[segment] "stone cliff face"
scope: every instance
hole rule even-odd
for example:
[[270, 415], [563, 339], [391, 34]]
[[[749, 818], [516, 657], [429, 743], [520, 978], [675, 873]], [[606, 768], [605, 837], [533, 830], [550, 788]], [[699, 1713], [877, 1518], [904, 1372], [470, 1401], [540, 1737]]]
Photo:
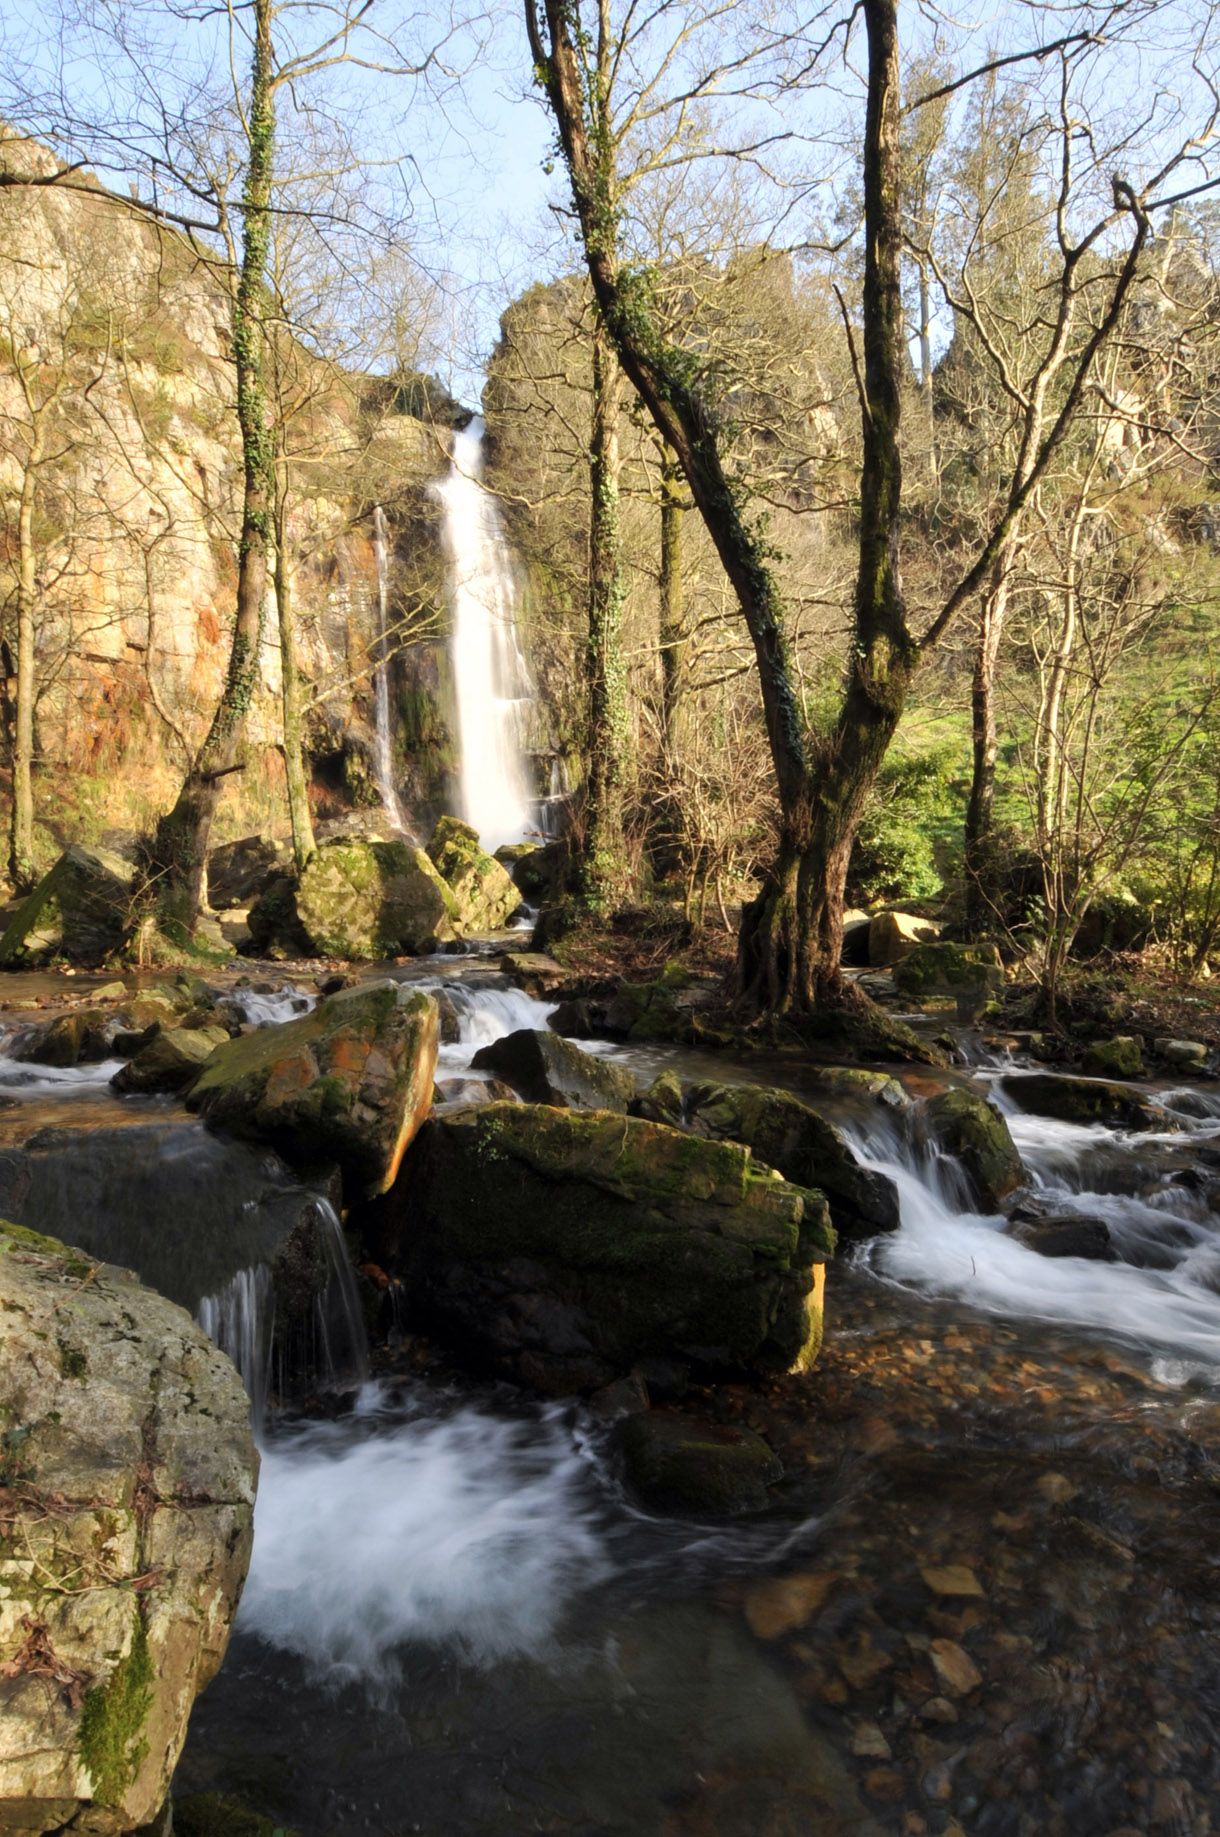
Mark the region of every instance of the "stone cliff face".
[[[24, 480], [32, 478], [37, 569], [39, 810], [47, 848], [71, 835], [92, 839], [110, 827], [137, 828], [171, 798], [185, 758], [205, 732], [227, 664], [241, 480], [224, 276], [200, 260], [181, 237], [155, 227], [103, 191], [41, 187], [0, 193], [0, 615], [9, 648], [16, 583], [18, 504]], [[309, 705], [308, 743], [320, 816], [375, 799], [368, 768], [371, 676], [381, 622], [370, 512], [382, 502], [390, 532], [389, 623], [405, 645], [393, 664], [401, 737], [427, 753], [403, 769], [408, 788], [441, 803], [451, 742], [443, 655], [443, 579], [430, 481], [444, 469], [455, 404], [421, 378], [408, 393], [383, 380], [328, 370], [294, 344], [286, 348], [289, 470], [288, 554]], [[247, 770], [226, 793], [220, 833], [286, 825], [278, 744], [279, 653], [274, 601], [268, 603]], [[9, 167], [53, 173], [53, 156], [28, 142], [3, 152]], [[11, 721], [11, 681], [6, 684], [0, 716]]]

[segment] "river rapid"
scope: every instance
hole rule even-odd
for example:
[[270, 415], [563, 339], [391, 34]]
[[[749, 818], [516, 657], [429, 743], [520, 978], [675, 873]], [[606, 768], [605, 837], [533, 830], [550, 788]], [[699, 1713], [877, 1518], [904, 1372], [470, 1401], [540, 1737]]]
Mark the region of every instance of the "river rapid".
[[[1194, 1837], [1220, 1824], [1217, 1506], [1220, 1498], [1220, 1094], [1208, 1084], [1159, 1092], [1172, 1126], [1138, 1135], [1028, 1116], [986, 1063], [971, 1074], [1003, 1104], [1036, 1193], [1057, 1211], [1106, 1221], [1120, 1261], [1041, 1257], [971, 1210], [959, 1171], [878, 1112], [839, 1112], [862, 1157], [898, 1183], [902, 1224], [829, 1271], [826, 1346], [816, 1369], [797, 1384], [701, 1393], [695, 1407], [763, 1430], [787, 1470], [768, 1515], [730, 1528], [645, 1516], [621, 1492], [606, 1426], [578, 1407], [531, 1404], [506, 1387], [474, 1386], [404, 1343], [371, 1366], [341, 1267], [310, 1352], [335, 1378], [321, 1410], [264, 1417], [254, 1559], [228, 1659], [196, 1709], [174, 1792], [230, 1792], [300, 1836], [568, 1832], [611, 1837], [785, 1837], [792, 1832]], [[201, 1238], [228, 1207], [254, 1229], [285, 1205], [331, 1206], [268, 1159], [211, 1137], [168, 1100], [115, 1098], [104, 1066], [54, 1073], [0, 1059], [0, 1166], [29, 1223], [66, 1236], [82, 1205], [113, 1219], [113, 1257], [140, 1216], [164, 1223], [189, 1186]], [[462, 1037], [443, 1049], [438, 1079], [468, 1081], [477, 1047], [549, 1013], [472, 958], [404, 972], [450, 997]], [[241, 1365], [259, 1411], [276, 1385], [256, 1268], [195, 1268], [187, 1303]], [[645, 1082], [668, 1064], [688, 1075], [800, 1085], [799, 1072], [652, 1047], [609, 1048]], [[250, 1019], [276, 1025], [306, 998], [293, 990], [248, 997]], [[81, 1155], [28, 1153], [69, 1132]]]

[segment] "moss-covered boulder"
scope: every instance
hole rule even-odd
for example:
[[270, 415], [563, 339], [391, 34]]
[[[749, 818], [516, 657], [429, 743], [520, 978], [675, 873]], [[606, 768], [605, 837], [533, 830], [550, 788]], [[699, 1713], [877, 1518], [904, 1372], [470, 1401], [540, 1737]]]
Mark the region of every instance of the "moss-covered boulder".
[[467, 932], [486, 932], [500, 930], [522, 903], [522, 893], [505, 867], [482, 848], [477, 831], [456, 817], [444, 816], [438, 822], [428, 845], [428, 856], [456, 899], [461, 927]]
[[579, 1109], [609, 1110], [625, 1113], [636, 1091], [635, 1078], [626, 1069], [580, 1049], [567, 1039], [548, 1031], [520, 1029], [478, 1050], [471, 1061], [473, 1069], [491, 1071], [527, 1102]]
[[748, 1428], [706, 1422], [675, 1411], [666, 1410], [628, 1416], [619, 1429], [619, 1442], [627, 1485], [645, 1507], [659, 1512], [733, 1517], [762, 1510], [768, 1505], [770, 1490], [782, 1476], [782, 1464], [766, 1441]]
[[336, 1161], [354, 1190], [370, 1196], [385, 1191], [395, 1179], [404, 1152], [431, 1107], [439, 1028], [436, 1003], [428, 996], [390, 981], [361, 985], [324, 999], [310, 1014], [278, 1026], [261, 1029], [216, 1047], [187, 1097], [188, 1104], [210, 1122], [238, 1136], [267, 1141], [297, 1165]]
[[313, 954], [346, 959], [373, 960], [404, 954], [426, 954], [455, 939], [461, 927], [460, 904], [425, 852], [404, 841], [335, 841], [320, 848], [303, 871], [295, 891], [294, 908], [297, 923]]
[[971, 1184], [975, 1201], [984, 1212], [998, 1212], [1003, 1200], [1026, 1183], [1026, 1173], [1005, 1120], [979, 1092], [963, 1087], [952, 1087], [932, 1096], [920, 1107], [919, 1128], [924, 1140], [958, 1161]]
[[132, 863], [104, 848], [74, 845], [65, 852], [16, 911], [0, 939], [0, 967], [22, 967], [60, 958], [79, 965], [97, 965], [123, 946], [132, 929], [135, 870]]
[[537, 999], [546, 997], [568, 980], [569, 973], [553, 958], [542, 951], [505, 952], [500, 958], [499, 967], [518, 987]]
[[217, 1047], [229, 1041], [227, 1029], [216, 1025], [198, 1028], [172, 1028], [158, 1031], [111, 1079], [112, 1088], [127, 1094], [172, 1093], [186, 1089], [196, 1078]]
[[1133, 1036], [1116, 1036], [1108, 1040], [1094, 1042], [1086, 1048], [1082, 1056], [1082, 1069], [1087, 1075], [1114, 1080], [1123, 1080], [1141, 1077], [1145, 1072], [1141, 1042]]
[[820, 1342], [822, 1265], [835, 1246], [824, 1198], [787, 1183], [736, 1144], [704, 1141], [648, 1122], [606, 1113], [492, 1103], [434, 1117], [422, 1128], [376, 1221], [379, 1261], [402, 1272], [414, 1318], [468, 1357], [552, 1394], [595, 1390], [645, 1360], [677, 1361], [705, 1371], [779, 1374], [812, 1361]]
[[537, 904], [549, 898], [561, 887], [568, 862], [568, 851], [564, 842], [554, 841], [542, 845], [529, 842], [502, 846], [495, 851], [495, 858], [512, 876], [515, 883], [527, 900]]
[[1124, 1084], [1045, 1071], [1008, 1073], [1000, 1081], [1002, 1090], [1026, 1112], [1086, 1126], [1094, 1123], [1136, 1131], [1175, 1129], [1177, 1125], [1167, 1111], [1144, 1094]]
[[73, 1829], [113, 1837], [149, 1824], [166, 1798], [194, 1699], [220, 1666], [249, 1557], [257, 1460], [249, 1431], [249, 1404], [233, 1368], [183, 1310], [141, 1286], [134, 1277], [30, 1232], [0, 1223], [0, 1315], [5, 1325], [0, 1369], [0, 1829], [33, 1833]]
[[824, 1192], [837, 1233], [858, 1238], [898, 1229], [900, 1221], [897, 1189], [887, 1176], [861, 1166], [842, 1131], [786, 1090], [699, 1083], [686, 1088], [682, 1125], [713, 1139], [738, 1141], [749, 1147], [757, 1159], [799, 1186]]
[[90, 1007], [59, 1015], [48, 1024], [26, 1031], [15, 1040], [12, 1056], [20, 1061], [58, 1068], [67, 1068], [83, 1063], [99, 1062], [110, 1055], [110, 1043], [115, 1027], [114, 1018], [104, 1010]]
[[962, 1019], [972, 1018], [1005, 992], [1005, 975], [997, 945], [985, 943], [919, 942], [895, 963], [892, 971], [895, 989], [900, 998], [918, 1007], [952, 1005]]

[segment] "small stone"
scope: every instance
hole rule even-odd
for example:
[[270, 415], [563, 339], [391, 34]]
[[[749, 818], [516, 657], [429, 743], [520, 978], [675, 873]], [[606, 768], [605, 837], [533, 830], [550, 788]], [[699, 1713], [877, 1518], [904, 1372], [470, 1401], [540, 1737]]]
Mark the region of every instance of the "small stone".
[[921, 1720], [937, 1724], [949, 1725], [957, 1722], [959, 1713], [953, 1703], [943, 1696], [938, 1696], [928, 1699], [917, 1712]]
[[958, 1597], [984, 1597], [984, 1591], [973, 1571], [963, 1565], [922, 1566], [920, 1572], [929, 1589], [939, 1596]]
[[1050, 1504], [1062, 1504], [1074, 1497], [1079, 1489], [1064, 1475], [1057, 1472], [1051, 1472], [1040, 1477], [1036, 1484], [1037, 1489]]
[[890, 1759], [892, 1751], [889, 1744], [879, 1726], [874, 1722], [861, 1722], [856, 1728], [851, 1739], [851, 1751], [856, 1757], [884, 1760]]
[[902, 1774], [891, 1768], [877, 1768], [870, 1771], [864, 1778], [864, 1789], [872, 1798], [889, 1803], [896, 1803], [905, 1796], [905, 1782]]
[[756, 1637], [770, 1641], [804, 1626], [819, 1612], [839, 1578], [837, 1572], [808, 1572], [779, 1577], [759, 1585], [751, 1590], [745, 1601], [746, 1620]]
[[938, 1678], [948, 1694], [955, 1697], [968, 1694], [982, 1685], [982, 1677], [973, 1661], [961, 1646], [951, 1639], [941, 1638], [930, 1641], [929, 1653]]
[[948, 1802], [952, 1794], [952, 1777], [951, 1768], [945, 1763], [929, 1769], [922, 1781], [922, 1788], [924, 1795], [935, 1803], [943, 1804]]
[[837, 1662], [842, 1675], [853, 1689], [863, 1689], [893, 1665], [893, 1661], [888, 1654], [873, 1647], [866, 1637], [859, 1645], [838, 1655]]

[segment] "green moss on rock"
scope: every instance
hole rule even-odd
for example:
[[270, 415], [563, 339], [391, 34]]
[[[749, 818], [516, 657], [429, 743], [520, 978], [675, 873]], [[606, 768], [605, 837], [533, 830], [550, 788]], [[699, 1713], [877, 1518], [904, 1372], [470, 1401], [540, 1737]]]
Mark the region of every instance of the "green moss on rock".
[[95, 1798], [105, 1806], [119, 1807], [149, 1749], [145, 1729], [155, 1681], [144, 1624], [138, 1609], [133, 1607], [134, 1623], [130, 1647], [104, 1684], [88, 1691], [82, 1704], [79, 1735], [81, 1757], [91, 1777]]

